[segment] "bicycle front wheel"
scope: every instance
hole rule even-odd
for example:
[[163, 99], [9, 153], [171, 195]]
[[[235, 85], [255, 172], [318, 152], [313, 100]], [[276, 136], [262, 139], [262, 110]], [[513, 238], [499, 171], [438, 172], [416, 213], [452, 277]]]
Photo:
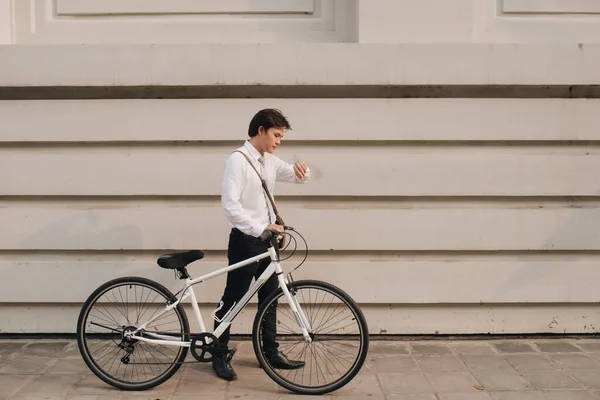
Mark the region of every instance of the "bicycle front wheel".
[[78, 320], [77, 331], [78, 346], [83, 359], [94, 374], [108, 384], [123, 390], [145, 390], [161, 384], [177, 372], [186, 356], [188, 348], [177, 345], [153, 344], [128, 337], [127, 333], [137, 330], [139, 326], [149, 321], [154, 320], [138, 332], [137, 336], [154, 339], [184, 342], [189, 340], [189, 325], [185, 312], [180, 304], [171, 310], [164, 312], [166, 306], [174, 299], [174, 295], [166, 288], [158, 283], [144, 278], [126, 277], [107, 282], [91, 294], [83, 306]]
[[[281, 288], [270, 295], [261, 306], [255, 318], [252, 337], [255, 353], [263, 369], [273, 380], [286, 389], [297, 393], [315, 395], [328, 393], [339, 389], [352, 380], [360, 370], [367, 356], [369, 340], [367, 323], [360, 309], [349, 295], [335, 286], [325, 282], [307, 280], [294, 282], [288, 286], [296, 304], [301, 310], [309, 326], [310, 344], [303, 336], [297, 316], [292, 310]], [[270, 343], [274, 338], [279, 350], [291, 360], [305, 363], [302, 367], [294, 369], [281, 369], [269, 362], [269, 352], [273, 352]]]

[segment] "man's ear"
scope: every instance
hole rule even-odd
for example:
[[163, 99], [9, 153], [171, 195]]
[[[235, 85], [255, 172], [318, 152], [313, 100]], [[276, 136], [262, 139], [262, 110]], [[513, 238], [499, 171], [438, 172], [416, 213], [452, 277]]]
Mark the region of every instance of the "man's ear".
[[265, 133], [265, 130], [263, 126], [260, 126], [258, 130], [258, 134], [261, 135]]

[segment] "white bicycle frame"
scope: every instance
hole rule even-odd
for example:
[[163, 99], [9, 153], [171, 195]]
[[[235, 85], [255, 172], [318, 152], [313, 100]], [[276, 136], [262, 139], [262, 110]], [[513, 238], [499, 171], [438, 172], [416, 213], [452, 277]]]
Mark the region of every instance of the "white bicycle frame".
[[[196, 284], [269, 257], [271, 258], [271, 263], [253, 284], [241, 299], [230, 308], [212, 334], [218, 339], [227, 329], [238, 314], [246, 305], [250, 299], [275, 272], [280, 286], [300, 326], [301, 332], [309, 344], [312, 340], [309, 334], [311, 327], [296, 297], [291, 294], [287, 287], [288, 281], [284, 275], [277, 252], [272, 245], [268, 250], [261, 254], [193, 279], [189, 278], [185, 279], [185, 288], [181, 297], [173, 303], [167, 306], [159, 313], [133, 331], [124, 333], [129, 338], [149, 343], [185, 347], [191, 347], [191, 341], [174, 340], [173, 336], [154, 333], [147, 331], [143, 331], [144, 337], [137, 334], [147, 326], [167, 312], [178, 306], [183, 301], [189, 298], [201, 333], [207, 333], [197, 301], [193, 287]], [[144, 336], [151, 336], [153, 339]]]

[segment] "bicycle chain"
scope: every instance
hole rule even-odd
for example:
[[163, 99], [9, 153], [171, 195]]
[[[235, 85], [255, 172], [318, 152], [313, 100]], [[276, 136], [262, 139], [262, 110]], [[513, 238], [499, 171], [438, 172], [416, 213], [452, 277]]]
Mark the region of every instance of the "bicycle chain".
[[[153, 365], [194, 364], [198, 362], [211, 362], [213, 358], [212, 352], [210, 357], [206, 357], [205, 354], [210, 352], [213, 349], [218, 351], [216, 352], [228, 353], [228, 359], [230, 360], [233, 356], [234, 351], [232, 351], [227, 349], [211, 348], [207, 342], [207, 338], [211, 340], [211, 342], [215, 343], [219, 340], [215, 336], [209, 333], [202, 333], [198, 335], [193, 335], [191, 342], [190, 351], [192, 355], [197, 361], [167, 362], [149, 362], [141, 363], [143, 362], [136, 363], [128, 362], [127, 365]], [[196, 352], [197, 347], [203, 352], [199, 355]], [[201, 346], [196, 346], [196, 342], [200, 342]], [[131, 352], [129, 355], [134, 353]]]

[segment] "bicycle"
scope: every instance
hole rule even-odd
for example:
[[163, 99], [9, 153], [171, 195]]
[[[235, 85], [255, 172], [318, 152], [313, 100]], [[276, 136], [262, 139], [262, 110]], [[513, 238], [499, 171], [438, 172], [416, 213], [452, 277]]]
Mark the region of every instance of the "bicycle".
[[[107, 282], [96, 289], [88, 298], [81, 309], [77, 324], [77, 339], [80, 352], [86, 364], [96, 376], [108, 384], [122, 390], [146, 390], [164, 383], [180, 369], [189, 351], [197, 362], [210, 362], [216, 356], [226, 356], [230, 361], [236, 350], [217, 346], [217, 340], [253, 296], [272, 274], [276, 274], [280, 286], [264, 302], [255, 316], [252, 331], [253, 348], [260, 365], [269, 377], [282, 387], [300, 394], [325, 394], [339, 389], [351, 381], [361, 369], [365, 361], [369, 345], [368, 327], [361, 310], [350, 296], [339, 288], [329, 283], [313, 280], [294, 281], [290, 273], [284, 275], [281, 265], [281, 255], [284, 250], [279, 248], [279, 243], [285, 234], [292, 238], [297, 249], [297, 241], [293, 232], [305, 240], [294, 228], [286, 226], [284, 235], [271, 231], [265, 231], [260, 239], [270, 243], [267, 251], [259, 255], [192, 279], [185, 267], [205, 256], [201, 250], [164, 254], [156, 260], [160, 267], [173, 270], [182, 283], [181, 289], [175, 294], [159, 283], [142, 277], [122, 277]], [[233, 305], [220, 320], [212, 313], [219, 324], [212, 334], [206, 330], [196, 298], [193, 286], [237, 268], [243, 267], [270, 256], [271, 262], [238, 303]], [[262, 347], [262, 336], [269, 329], [263, 321], [269, 312], [276, 312], [276, 337], [281, 351], [289, 357], [304, 361], [304, 367], [293, 370], [280, 370], [269, 364]], [[189, 298], [200, 333], [191, 334], [188, 319], [182, 303]], [[307, 258], [309, 248], [306, 244], [306, 255], [296, 270]]]

